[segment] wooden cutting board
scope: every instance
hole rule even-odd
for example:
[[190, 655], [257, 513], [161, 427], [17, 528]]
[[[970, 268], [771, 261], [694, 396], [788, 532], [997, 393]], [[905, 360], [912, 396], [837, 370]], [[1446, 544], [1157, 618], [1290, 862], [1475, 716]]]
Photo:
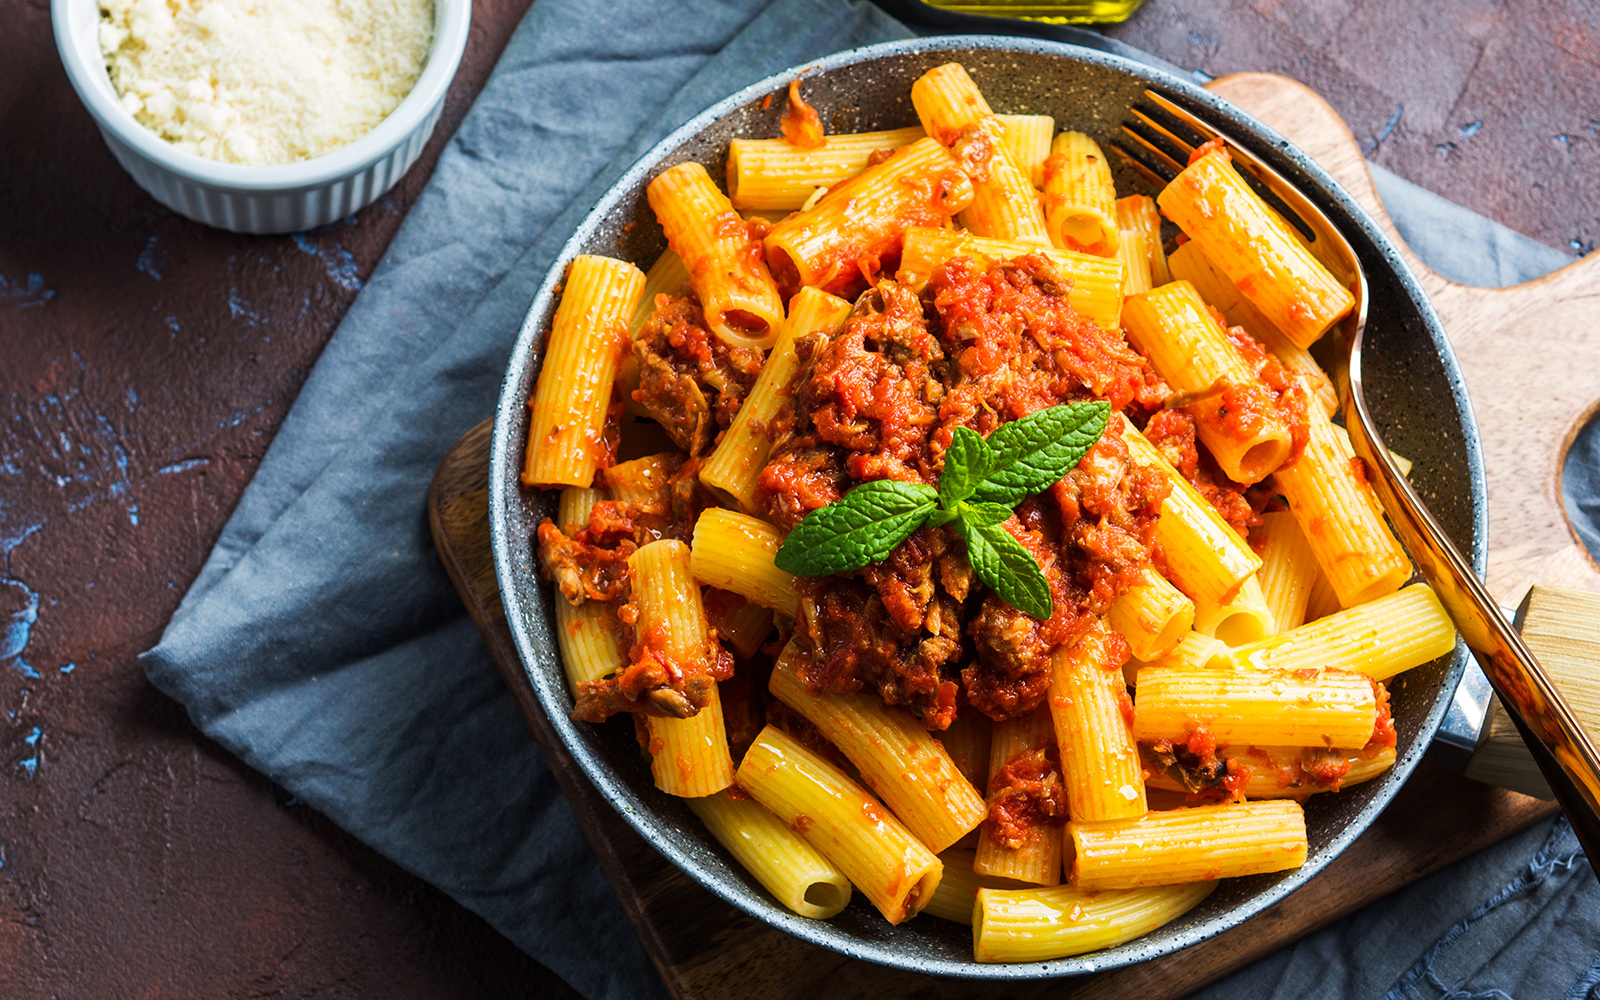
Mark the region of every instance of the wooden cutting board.
[[[1324, 871], [1281, 903], [1227, 933], [1165, 959], [1080, 979], [991, 985], [913, 975], [838, 956], [766, 927], [697, 886], [638, 836], [595, 791], [564, 749], [528, 684], [504, 619], [491, 559], [487, 521], [487, 475], [491, 427], [488, 420], [468, 433], [442, 460], [429, 495], [430, 522], [441, 557], [659, 972], [675, 997], [703, 1000], [829, 996], [841, 1000], [907, 996], [926, 998], [1054, 997], [1165, 1000], [1181, 996], [1554, 812], [1554, 805], [1472, 781], [1424, 762], [1376, 823]], [[1560, 511], [1558, 480], [1561, 456], [1591, 405], [1600, 366], [1600, 339], [1580, 322], [1600, 297], [1600, 259], [1588, 259], [1527, 285], [1495, 291], [1457, 285], [1432, 273], [1407, 253], [1445, 322], [1463, 364], [1483, 434], [1491, 510], [1490, 584], [1501, 603], [1512, 603], [1535, 581], [1600, 590], [1600, 571], [1581, 549]], [[1295, 81], [1262, 73], [1217, 79], [1210, 87], [1288, 136], [1332, 172], [1394, 236], [1354, 139], [1330, 106]], [[1528, 351], [1530, 338], [1553, 349]]]

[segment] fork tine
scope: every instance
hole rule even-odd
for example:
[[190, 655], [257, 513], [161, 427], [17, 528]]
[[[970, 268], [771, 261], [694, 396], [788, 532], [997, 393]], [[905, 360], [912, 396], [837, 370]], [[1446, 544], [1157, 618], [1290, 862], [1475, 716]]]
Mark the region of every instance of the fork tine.
[[1165, 141], [1165, 143], [1180, 154], [1178, 158], [1179, 163], [1186, 166], [1190, 155], [1205, 140], [1193, 141], [1180, 136], [1175, 129], [1178, 123], [1172, 122], [1174, 127], [1170, 127], [1144, 108], [1135, 105], [1129, 110], [1131, 114], [1151, 132]]
[[1121, 126], [1122, 138], [1130, 140], [1134, 146], [1141, 148], [1154, 160], [1154, 165], [1170, 178], [1175, 176], [1186, 166], [1187, 152], [1178, 145], [1174, 145], [1157, 129], [1152, 127], [1133, 109], [1131, 118], [1124, 120]]
[[1196, 148], [1205, 142], [1220, 135], [1217, 131], [1158, 92], [1147, 89], [1144, 98], [1149, 101], [1156, 113], [1154, 117], [1166, 119], [1168, 130], [1176, 137], [1179, 132], [1188, 132], [1190, 137], [1183, 140], [1192, 148]]
[[1142, 176], [1152, 185], [1158, 189], [1163, 187], [1171, 181], [1175, 174], [1170, 172], [1164, 172], [1158, 169], [1139, 155], [1131, 151], [1118, 142], [1114, 140], [1109, 143], [1111, 149], [1122, 157], [1126, 164]]

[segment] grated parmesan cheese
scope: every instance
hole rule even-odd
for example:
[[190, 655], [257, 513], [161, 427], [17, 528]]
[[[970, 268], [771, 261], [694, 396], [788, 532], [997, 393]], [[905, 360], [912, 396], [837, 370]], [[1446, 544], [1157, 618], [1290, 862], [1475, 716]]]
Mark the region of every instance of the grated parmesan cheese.
[[432, 37], [433, 0], [100, 0], [99, 40], [112, 82], [128, 112], [163, 139], [190, 152], [219, 161], [258, 165], [282, 164], [309, 159], [337, 149], [371, 130], [394, 110], [414, 85], [426, 61]]

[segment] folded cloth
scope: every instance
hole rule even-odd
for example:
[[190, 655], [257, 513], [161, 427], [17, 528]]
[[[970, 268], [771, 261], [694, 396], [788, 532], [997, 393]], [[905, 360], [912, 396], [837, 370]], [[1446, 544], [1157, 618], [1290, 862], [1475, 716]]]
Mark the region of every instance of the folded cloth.
[[[511, 344], [533, 292], [570, 231], [613, 179], [662, 135], [726, 93], [772, 72], [839, 49], [906, 36], [909, 30], [871, 5], [831, 0], [680, 0], [668, 18], [652, 0], [540, 0], [531, 9], [376, 271], [330, 342], [204, 567], [157, 646], [142, 658], [152, 682], [185, 705], [199, 729], [401, 866], [441, 887], [583, 993], [597, 999], [663, 995], [662, 987], [433, 553], [422, 509], [432, 471], [450, 444], [492, 409]], [[1472, 912], [1486, 887], [1525, 857], [1516, 846], [1546, 830], [1467, 863], [1478, 875], [1448, 883], [1419, 903], [1430, 915]], [[1384, 951], [1405, 967], [1439, 936], [1396, 938]], [[1526, 249], [1492, 236], [1475, 242], [1496, 247], [1491, 279]], [[1088, 35], [1100, 48], [1127, 49]]]

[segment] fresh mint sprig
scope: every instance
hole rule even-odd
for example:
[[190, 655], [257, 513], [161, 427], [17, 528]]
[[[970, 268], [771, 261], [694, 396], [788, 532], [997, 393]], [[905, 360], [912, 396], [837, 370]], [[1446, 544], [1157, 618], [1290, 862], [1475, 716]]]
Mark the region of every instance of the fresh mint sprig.
[[862, 484], [832, 504], [811, 512], [786, 538], [776, 557], [777, 568], [797, 575], [813, 577], [851, 571], [885, 559], [920, 526], [952, 524], [963, 541], [974, 572], [1004, 600], [1035, 618], [1048, 619], [1054, 608], [1049, 586], [1034, 556], [1001, 526], [1021, 499], [1049, 488], [1075, 467], [1104, 432], [1111, 413], [1109, 403], [1099, 401], [1059, 405], [1002, 425], [986, 439], [966, 427], [955, 429], [938, 488], [883, 479]]

